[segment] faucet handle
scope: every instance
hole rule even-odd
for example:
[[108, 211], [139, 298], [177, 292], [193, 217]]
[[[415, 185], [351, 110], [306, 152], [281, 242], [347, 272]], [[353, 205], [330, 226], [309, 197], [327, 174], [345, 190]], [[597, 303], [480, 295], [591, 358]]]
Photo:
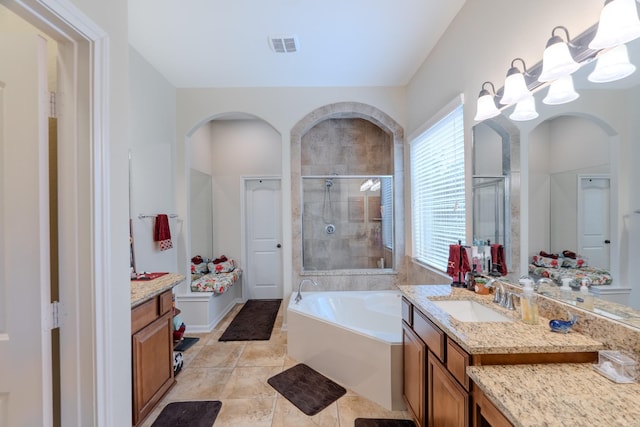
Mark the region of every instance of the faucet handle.
[[515, 297], [519, 297], [519, 295], [513, 292], [506, 292], [506, 296], [505, 300], [504, 307], [509, 310], [515, 310], [515, 308], [513, 300]]

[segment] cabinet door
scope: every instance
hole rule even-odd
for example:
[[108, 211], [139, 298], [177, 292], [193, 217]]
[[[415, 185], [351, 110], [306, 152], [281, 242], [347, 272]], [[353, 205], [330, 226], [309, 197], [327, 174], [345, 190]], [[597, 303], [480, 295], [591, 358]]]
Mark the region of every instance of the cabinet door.
[[172, 320], [170, 314], [166, 314], [132, 336], [133, 402], [133, 424], [138, 424], [153, 408], [164, 394], [174, 383], [172, 357], [173, 353], [172, 330]]
[[417, 421], [420, 427], [426, 427], [425, 419], [426, 415], [426, 346], [418, 337], [407, 325], [403, 323], [403, 364], [404, 379], [403, 392], [406, 402]]
[[428, 385], [427, 389], [428, 401], [428, 425], [432, 427], [465, 427], [469, 425], [469, 395], [458, 383], [451, 375], [437, 358], [429, 351], [427, 359], [427, 373]]

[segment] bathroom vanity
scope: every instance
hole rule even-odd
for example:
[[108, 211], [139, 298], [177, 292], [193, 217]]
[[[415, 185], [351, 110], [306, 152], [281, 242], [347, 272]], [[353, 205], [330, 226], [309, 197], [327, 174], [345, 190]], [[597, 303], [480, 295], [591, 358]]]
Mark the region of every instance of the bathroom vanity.
[[166, 274], [153, 280], [131, 282], [131, 301], [132, 305], [131, 316], [132, 352], [132, 383], [133, 407], [132, 422], [134, 426], [140, 424], [156, 405], [162, 397], [175, 383], [173, 372], [173, 295], [172, 288], [184, 281], [185, 277], [177, 274]]
[[[527, 395], [527, 384], [510, 384], [508, 375], [506, 382], [498, 383], [503, 387], [495, 393], [490, 381], [503, 373], [522, 366], [588, 366], [597, 360], [597, 352], [605, 347], [602, 343], [580, 333], [559, 334], [551, 332], [542, 318], [539, 325], [527, 325], [520, 321], [518, 311], [510, 311], [492, 303], [492, 295], [480, 296], [467, 290], [444, 285], [399, 286], [403, 294], [402, 304], [404, 363], [404, 396], [409, 409], [420, 426], [477, 426], [528, 425], [519, 423], [517, 413], [503, 410], [493, 399], [511, 393], [512, 387], [522, 386], [523, 394], [510, 396], [521, 407], [532, 402], [523, 402], [522, 397]], [[455, 311], [441, 308], [438, 302], [462, 300], [483, 306], [489, 310], [487, 316], [501, 316], [501, 321], [457, 320]]]

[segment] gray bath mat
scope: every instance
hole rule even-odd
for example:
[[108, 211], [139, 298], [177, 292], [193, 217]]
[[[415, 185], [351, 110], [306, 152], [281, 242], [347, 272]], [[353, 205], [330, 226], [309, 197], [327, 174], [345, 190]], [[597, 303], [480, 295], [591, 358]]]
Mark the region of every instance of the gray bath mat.
[[186, 401], [184, 402], [174, 402], [167, 405], [153, 423], [151, 427], [211, 427], [213, 424], [223, 404], [219, 401]]
[[240, 341], [263, 340], [269, 340], [281, 302], [281, 300], [248, 300], [238, 313], [219, 339], [219, 341]]
[[382, 419], [357, 418], [354, 423], [354, 427], [415, 427], [415, 423], [411, 420]]
[[268, 383], [294, 405], [304, 413], [309, 416], [317, 414], [346, 393], [346, 389], [304, 364], [299, 364], [268, 379]]

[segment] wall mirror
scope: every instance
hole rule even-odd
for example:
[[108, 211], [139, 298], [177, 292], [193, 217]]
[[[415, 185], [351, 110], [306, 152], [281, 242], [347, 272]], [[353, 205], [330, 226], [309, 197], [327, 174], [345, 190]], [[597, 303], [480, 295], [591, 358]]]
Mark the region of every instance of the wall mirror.
[[302, 176], [302, 207], [303, 271], [359, 270], [364, 269], [391, 269], [393, 265], [394, 246], [393, 213], [393, 177], [389, 175], [365, 176], [355, 176], [324, 175], [322, 176]]
[[519, 212], [519, 173], [517, 153], [519, 153], [519, 137], [517, 128], [502, 117], [498, 117], [480, 123], [473, 127], [472, 171], [473, 241], [475, 246], [482, 246], [489, 242], [502, 244], [505, 248], [506, 262], [510, 272], [518, 266], [519, 232], [513, 228], [519, 221], [513, 222], [512, 211]]
[[213, 201], [212, 176], [196, 169], [190, 168], [190, 213], [191, 247], [191, 256], [200, 255], [206, 257], [210, 257], [213, 253]]
[[[594, 60], [573, 74], [574, 85], [581, 97], [569, 104], [547, 105], [541, 102], [547, 93], [547, 88], [541, 88], [535, 94], [538, 119], [528, 122], [517, 122], [526, 151], [521, 157], [527, 170], [527, 180], [524, 197], [528, 204], [525, 215], [511, 214], [511, 221], [521, 221], [520, 230], [527, 236], [520, 248], [522, 258], [519, 268], [513, 268], [509, 279], [516, 284], [520, 275], [528, 272], [531, 256], [541, 250], [553, 253], [569, 250], [585, 255], [590, 263], [609, 272], [612, 278], [611, 285], [594, 287], [592, 292], [598, 296], [593, 311], [635, 327], [640, 327], [640, 299], [630, 263], [640, 255], [640, 215], [635, 197], [632, 191], [636, 164], [640, 157], [640, 151], [635, 146], [640, 138], [640, 125], [636, 123], [640, 106], [640, 71], [620, 81], [608, 83], [590, 83], [587, 78], [596, 65]], [[572, 305], [576, 303], [577, 291], [568, 294], [560, 292], [557, 286], [546, 286], [542, 291], [551, 297]], [[640, 39], [628, 44], [630, 61], [640, 67]], [[485, 121], [503, 120], [513, 111], [511, 106], [499, 117]]]

